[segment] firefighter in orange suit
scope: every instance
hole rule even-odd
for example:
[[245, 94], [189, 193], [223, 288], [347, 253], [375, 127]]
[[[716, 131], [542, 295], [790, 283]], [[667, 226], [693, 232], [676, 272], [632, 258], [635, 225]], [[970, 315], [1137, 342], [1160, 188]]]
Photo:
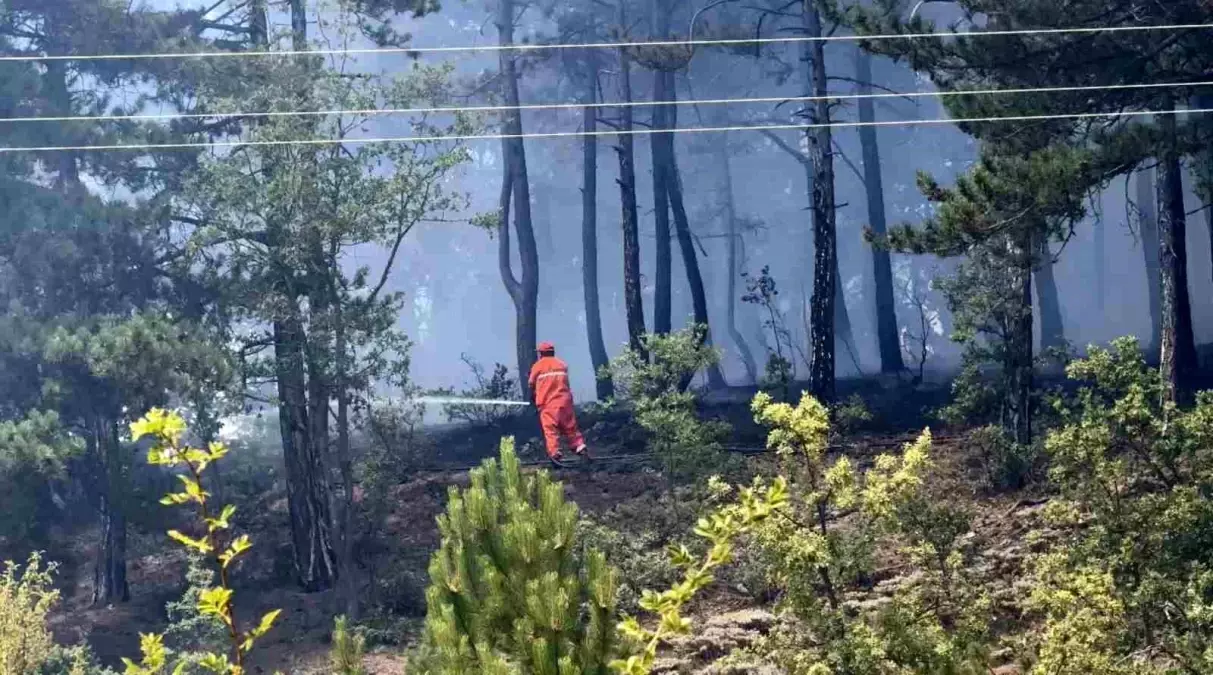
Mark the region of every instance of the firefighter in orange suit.
[[574, 403], [569, 381], [567, 364], [555, 356], [555, 348], [551, 342], [542, 342], [537, 346], [538, 359], [531, 369], [528, 381], [533, 403], [537, 408], [546, 443], [547, 454], [553, 462], [559, 464], [563, 457], [560, 451], [560, 440], [562, 436], [579, 456], [589, 458], [586, 445], [575, 418]]

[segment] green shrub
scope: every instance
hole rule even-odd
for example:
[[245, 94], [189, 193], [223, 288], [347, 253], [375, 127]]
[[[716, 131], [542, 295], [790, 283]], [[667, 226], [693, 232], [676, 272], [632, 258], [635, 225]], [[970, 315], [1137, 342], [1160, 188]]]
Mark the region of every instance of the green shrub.
[[350, 631], [346, 617], [340, 616], [334, 620], [334, 630], [332, 634], [332, 646], [330, 650], [330, 667], [333, 675], [366, 675], [366, 671], [362, 664], [366, 641], [364, 635], [359, 631]]
[[507, 674], [512, 673], [606, 675], [616, 648], [614, 624], [617, 575], [600, 552], [590, 550], [583, 553], [576, 540], [577, 507], [565, 500], [562, 485], [551, 480], [546, 471], [523, 476], [511, 439], [503, 439], [499, 460], [491, 459], [472, 472], [469, 489], [451, 489], [447, 510], [438, 520], [443, 543], [430, 562], [426, 625], [422, 644], [410, 660], [410, 670], [437, 675]]
[[650, 448], [659, 459], [670, 477], [692, 477], [720, 471], [726, 460], [721, 444], [730, 432], [730, 426], [722, 421], [701, 419], [696, 410], [695, 395], [685, 388], [694, 375], [719, 361], [719, 352], [703, 342], [705, 327], [695, 326], [666, 335], [647, 334], [644, 339], [649, 357], [647, 361], [629, 350], [612, 362], [611, 369], [616, 389], [634, 409], [635, 421], [647, 432]]
[[215, 575], [206, 560], [199, 555], [190, 554], [186, 575], [187, 588], [180, 599], [166, 603], [166, 613], [169, 623], [164, 632], [165, 643], [182, 661], [197, 666], [203, 654], [224, 650], [228, 638], [225, 625], [214, 616], [200, 612], [198, 606], [199, 599], [215, 585]]
[[987, 425], [971, 431], [965, 438], [966, 446], [980, 465], [982, 482], [990, 489], [997, 491], [1021, 489], [1041, 476], [1043, 458], [1039, 444], [1021, 445], [1015, 442], [1001, 426]]
[[621, 612], [632, 613], [639, 611], [642, 592], [648, 588], [668, 586], [676, 580], [678, 570], [671, 563], [665, 551], [664, 542], [669, 541], [652, 530], [641, 527], [630, 527], [625, 531], [594, 520], [582, 519], [578, 524], [577, 537], [584, 547], [602, 552], [618, 569], [617, 606]]

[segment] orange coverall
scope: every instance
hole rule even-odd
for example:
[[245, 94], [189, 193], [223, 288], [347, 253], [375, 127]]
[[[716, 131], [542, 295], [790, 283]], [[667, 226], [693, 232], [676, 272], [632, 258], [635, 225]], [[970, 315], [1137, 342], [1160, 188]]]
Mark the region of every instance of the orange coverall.
[[573, 398], [569, 383], [567, 364], [555, 356], [541, 356], [534, 364], [529, 375], [529, 386], [532, 392], [534, 402], [537, 407], [549, 457], [556, 458], [560, 455], [559, 441], [562, 436], [574, 449], [580, 448], [586, 444], [576, 422]]

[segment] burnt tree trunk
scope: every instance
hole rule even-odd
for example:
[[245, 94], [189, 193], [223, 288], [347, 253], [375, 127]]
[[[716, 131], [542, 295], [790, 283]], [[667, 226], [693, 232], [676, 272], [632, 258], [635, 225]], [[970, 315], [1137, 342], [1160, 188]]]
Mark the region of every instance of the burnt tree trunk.
[[1161, 295], [1162, 283], [1160, 272], [1160, 245], [1157, 213], [1155, 172], [1152, 167], [1140, 170], [1135, 177], [1136, 199], [1148, 294], [1148, 304], [1151, 326], [1151, 337], [1147, 348], [1150, 354], [1158, 354], [1161, 344], [1162, 320]]
[[754, 356], [744, 336], [737, 327], [736, 309], [740, 297], [737, 292], [737, 279], [741, 272], [738, 258], [741, 234], [738, 229], [738, 218], [733, 190], [733, 179], [726, 135], [717, 146], [717, 163], [721, 167], [722, 177], [721, 194], [723, 198], [728, 240], [726, 268], [727, 288], [726, 322], [729, 334], [740, 356], [747, 375], [747, 382], [753, 384], [758, 382], [758, 367]]
[[610, 364], [603, 336], [599, 293], [597, 223], [597, 182], [598, 140], [596, 136], [598, 108], [594, 106], [597, 100], [597, 75], [592, 68], [587, 78], [586, 105], [583, 111], [583, 123], [586, 134], [583, 138], [583, 177], [582, 198], [583, 216], [582, 227], [583, 287], [586, 318], [587, 336], [591, 360], [595, 374], [597, 400], [604, 401], [614, 396], [614, 387], [608, 372], [603, 369]]
[[812, 95], [821, 98], [813, 104], [811, 122], [822, 126], [806, 130], [813, 181], [811, 213], [813, 226], [814, 258], [814, 274], [811, 304], [811, 352], [810, 389], [814, 396], [827, 405], [832, 404], [835, 397], [835, 308], [838, 290], [835, 215], [834, 171], [830, 122], [830, 103], [825, 97], [827, 93], [827, 78], [824, 57], [824, 45], [819, 39], [822, 35], [821, 17], [814, 0], [802, 0], [804, 29], [807, 37], [816, 39], [802, 46], [802, 57], [811, 69]]
[[1175, 115], [1162, 115], [1160, 120], [1165, 136], [1159, 161], [1160, 173], [1158, 184], [1161, 297], [1161, 312], [1160, 369], [1167, 386], [1167, 396], [1182, 404], [1190, 403], [1193, 393], [1193, 378], [1198, 364], [1195, 346], [1188, 285], [1186, 239], [1186, 219]]
[[[894, 373], [905, 370], [897, 321], [890, 255], [886, 248], [871, 245], [878, 345], [882, 372]], [[860, 98], [857, 103], [858, 120], [869, 125], [857, 127], [861, 148], [869, 225], [874, 233], [881, 236], [887, 232], [887, 221], [883, 187], [882, 166], [876, 128], [870, 124], [876, 120], [872, 98]], [[873, 91], [871, 56], [866, 50], [856, 48], [856, 76], [860, 95], [869, 96]]]
[[[635, 154], [633, 130], [632, 96], [630, 76], [630, 61], [625, 48], [619, 48], [618, 53], [619, 78], [621, 99], [624, 105], [619, 108], [619, 131], [617, 151], [620, 169], [618, 182], [621, 193], [624, 266], [624, 295], [630, 348], [647, 361], [647, 350], [644, 343], [645, 327], [641, 289], [640, 246], [638, 227], [638, 212], [636, 195]], [[618, 15], [619, 31], [622, 36], [627, 25], [625, 3], [619, 3]]]
[[1040, 310], [1041, 351], [1062, 349], [1065, 343], [1064, 326], [1059, 295], [1054, 275], [1054, 264], [1053, 255], [1046, 239], [1041, 237], [1037, 245], [1036, 257], [1034, 270], [1036, 291], [1036, 297]]
[[[503, 194], [502, 230], [509, 228], [508, 207], [512, 197], [514, 213], [514, 227], [517, 232], [521, 274], [515, 279], [512, 272], [507, 237], [501, 237], [502, 255], [498, 258], [503, 265], [503, 280], [515, 306], [516, 312], [516, 347], [520, 388], [525, 400], [531, 398], [528, 383], [529, 371], [535, 360], [535, 347], [537, 343], [537, 313], [539, 264], [531, 211], [531, 203], [521, 115], [516, 55], [510, 48], [500, 51], [500, 63], [504, 100], [510, 110], [504, 116], [504, 133], [512, 138], [503, 139], [504, 171], [503, 185], [508, 185], [513, 195]], [[514, 0], [499, 0], [496, 21], [500, 46], [507, 47], [514, 44]]]

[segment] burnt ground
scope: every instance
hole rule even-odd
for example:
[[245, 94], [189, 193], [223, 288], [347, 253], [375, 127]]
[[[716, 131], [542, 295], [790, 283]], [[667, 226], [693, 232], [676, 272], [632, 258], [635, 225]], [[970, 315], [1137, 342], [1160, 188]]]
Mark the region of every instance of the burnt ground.
[[[466, 484], [466, 468], [494, 455], [501, 435], [515, 435], [524, 459], [541, 460], [538, 423], [529, 416], [517, 416], [492, 429], [439, 429], [425, 436], [419, 465], [404, 475], [389, 481], [370, 526], [374, 533], [361, 556], [366, 576], [380, 596], [371, 599], [392, 616], [372, 623], [373, 642], [379, 644], [367, 658], [369, 673], [401, 673], [403, 646], [415, 636], [425, 609], [423, 595], [429, 554], [439, 545], [435, 518], [444, 508], [448, 488]], [[285, 497], [273, 489], [256, 497], [237, 514], [236, 527], [251, 534], [255, 547], [236, 572], [236, 605], [246, 621], [272, 608], [284, 609], [280, 624], [258, 645], [250, 672], [326, 673], [331, 618], [338, 610], [332, 593], [305, 594], [294, 589], [284, 564], [289, 558]], [[106, 664], [117, 665], [120, 657], [137, 655], [139, 633], [163, 630], [166, 620], [165, 603], [181, 596], [185, 559], [158, 531], [130, 533], [131, 602], [99, 608], [90, 604], [91, 572], [87, 563], [95, 533], [75, 533], [70, 563], [63, 569], [64, 599], [52, 623], [61, 642], [87, 641]], [[923, 427], [928, 412], [950, 399], [946, 385], [911, 386], [888, 379], [839, 382], [840, 398], [860, 393], [874, 415], [874, 421], [842, 441], [849, 454], [870, 455], [891, 450]], [[770, 620], [768, 609], [753, 599], [724, 588], [701, 602], [692, 614], [711, 618], [704, 635], [680, 646], [667, 662], [667, 672], [700, 672], [722, 654], [760, 634]], [[670, 486], [661, 475], [634, 463], [612, 468], [605, 461], [599, 471], [579, 468], [554, 472], [573, 501], [590, 517], [628, 503], [648, 504]], [[745, 447], [759, 447], [763, 439], [747, 408], [753, 390], [739, 389], [707, 395], [703, 413], [730, 421], [736, 427], [732, 443]], [[603, 458], [644, 449], [618, 415], [596, 415], [586, 410], [580, 417], [593, 448]], [[983, 501], [979, 521], [991, 540], [1003, 540], [1023, 496], [1011, 495]], [[963, 465], [959, 437], [944, 431], [937, 441], [936, 456], [951, 456]]]

